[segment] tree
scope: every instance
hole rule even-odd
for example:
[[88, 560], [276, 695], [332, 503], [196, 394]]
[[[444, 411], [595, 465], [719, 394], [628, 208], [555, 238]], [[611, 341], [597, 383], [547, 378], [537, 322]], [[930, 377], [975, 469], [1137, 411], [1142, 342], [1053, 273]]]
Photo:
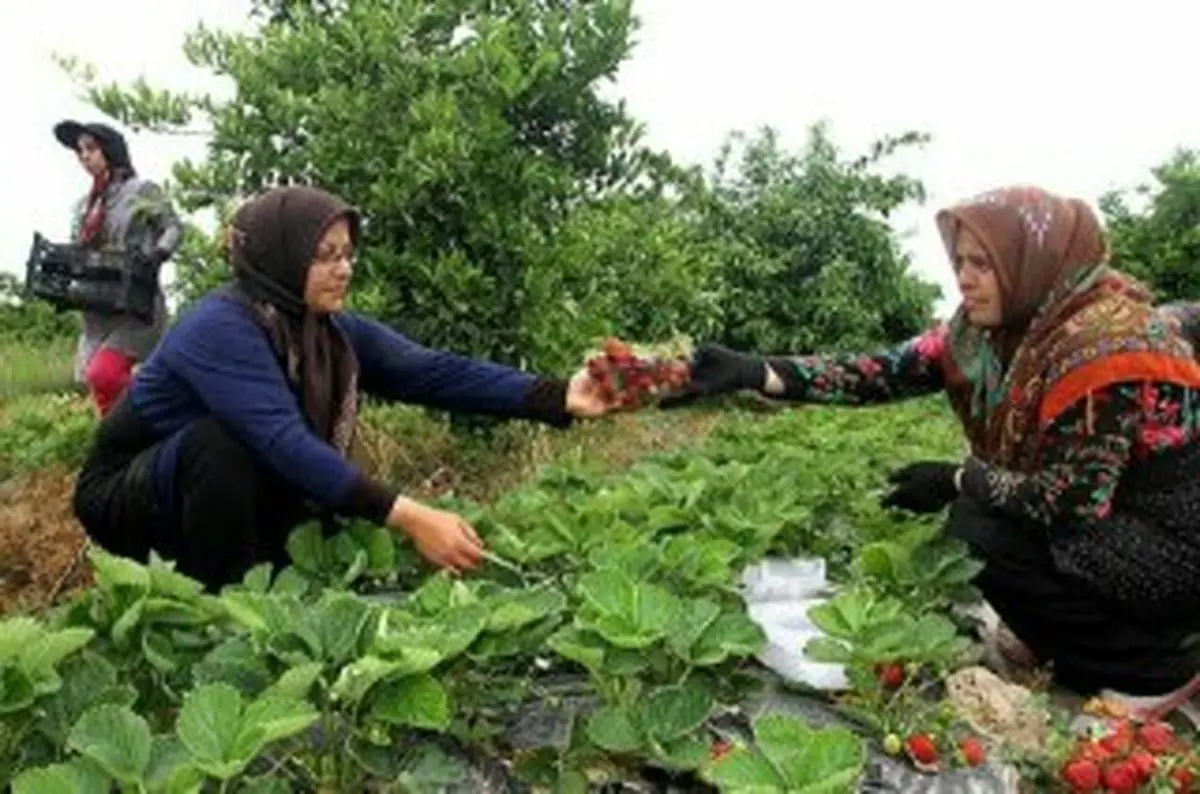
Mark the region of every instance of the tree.
[[[654, 203], [675, 174], [668, 159], [639, 145], [641, 130], [620, 104], [601, 99], [597, 89], [628, 55], [635, 26], [629, 0], [570, 4], [528, 0], [352, 0], [325, 2], [257, 2], [263, 24], [249, 36], [200, 28], [189, 35], [184, 48], [191, 62], [229, 79], [236, 90], [232, 100], [170, 95], [140, 83], [127, 88], [84, 80], [93, 103], [130, 126], [172, 131], [207, 122], [212, 135], [205, 161], [178, 163], [172, 192], [185, 211], [213, 208], [225, 214], [230, 201], [278, 182], [307, 181], [331, 188], [364, 211], [366, 235], [356, 289], [356, 304], [427, 343], [512, 362], [552, 363], [543, 352], [583, 348], [563, 295], [546, 293], [546, 269], [560, 264], [559, 235], [580, 225], [574, 214], [618, 199]], [[203, 258], [212, 253], [197, 240]]]
[[911, 176], [878, 174], [880, 164], [902, 147], [924, 144], [928, 137], [914, 132], [878, 141], [862, 156], [845, 160], [822, 124], [812, 126], [807, 144], [799, 155], [784, 150], [774, 129], [763, 129], [753, 138], [739, 134], [730, 137], [717, 160], [711, 177], [712, 189], [700, 201], [703, 227], [733, 252], [723, 269], [724, 342], [736, 348], [769, 352], [801, 352], [824, 348], [859, 349], [900, 340], [928, 324], [941, 289], [912, 275], [888, 225], [888, 218], [906, 202], [924, 200], [923, 185]]
[[1200, 299], [1200, 151], [1179, 149], [1165, 162], [1152, 170], [1153, 182], [1139, 185], [1129, 191], [1113, 191], [1102, 197], [1099, 204], [1111, 236], [1113, 264], [1155, 286], [1161, 301]]

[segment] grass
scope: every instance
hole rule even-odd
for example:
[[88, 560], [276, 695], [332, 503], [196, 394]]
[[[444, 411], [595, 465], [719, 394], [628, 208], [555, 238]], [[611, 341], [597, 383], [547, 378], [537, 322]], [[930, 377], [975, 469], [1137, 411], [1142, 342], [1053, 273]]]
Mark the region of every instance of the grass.
[[24, 395], [66, 391], [72, 388], [73, 374], [73, 361], [76, 343], [75, 339], [61, 339], [39, 344], [30, 343], [0, 342], [0, 403]]

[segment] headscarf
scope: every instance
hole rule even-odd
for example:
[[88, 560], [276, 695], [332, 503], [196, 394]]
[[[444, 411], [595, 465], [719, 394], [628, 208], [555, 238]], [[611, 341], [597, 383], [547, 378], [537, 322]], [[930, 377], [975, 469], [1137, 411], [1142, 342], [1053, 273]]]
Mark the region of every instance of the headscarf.
[[951, 259], [959, 232], [965, 228], [977, 237], [994, 266], [1001, 294], [1002, 324], [994, 330], [971, 325], [962, 306], [951, 320], [944, 364], [950, 398], [978, 457], [1006, 466], [1025, 469], [1036, 465], [1041, 430], [1069, 405], [1105, 386], [1122, 380], [1164, 380], [1200, 386], [1200, 372], [1190, 346], [1171, 324], [1153, 311], [1151, 290], [1107, 265], [1108, 247], [1102, 227], [1092, 208], [1079, 199], [1059, 196], [1037, 187], [1015, 186], [990, 191], [937, 213], [937, 224]]
[[357, 243], [361, 223], [359, 213], [338, 197], [312, 186], [276, 187], [246, 202], [235, 212], [227, 238], [227, 252], [236, 280], [221, 290], [223, 294], [251, 308], [270, 339], [314, 433], [346, 455], [349, 449], [356, 425], [358, 360], [348, 340], [330, 316], [309, 311], [304, 300], [305, 285], [317, 246], [328, 227], [341, 218], [349, 222], [352, 241]]

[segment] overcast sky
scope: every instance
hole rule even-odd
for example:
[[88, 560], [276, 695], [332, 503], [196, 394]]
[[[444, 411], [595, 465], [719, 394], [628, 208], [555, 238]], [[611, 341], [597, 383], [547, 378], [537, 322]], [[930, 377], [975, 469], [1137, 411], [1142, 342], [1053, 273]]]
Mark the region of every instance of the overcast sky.
[[[635, 9], [644, 21], [635, 53], [614, 90], [627, 98], [633, 113], [647, 124], [650, 142], [688, 162], [709, 162], [727, 131], [773, 124], [789, 144], [800, 145], [809, 123], [829, 118], [836, 139], [853, 149], [884, 133], [917, 127], [935, 137], [925, 152], [900, 165], [926, 180], [931, 204], [900, 221], [916, 233], [907, 243], [918, 269], [943, 285], [949, 301], [957, 297], [931, 220], [934, 206], [1005, 182], [1032, 182], [1094, 200], [1105, 190], [1138, 182], [1177, 145], [1200, 146], [1200, 109], [1194, 41], [1200, 26], [1200, 5], [1147, 0], [1102, 6], [1081, 1], [982, 3], [872, 0], [636, 0]], [[9, 1], [0, 31], [0, 54], [7, 110], [0, 139], [11, 162], [0, 198], [0, 268], [19, 273], [34, 229], [56, 238], [66, 234], [69, 206], [87, 187], [74, 158], [54, 141], [49, 128], [62, 117], [96, 117], [50, 58], [56, 50], [93, 62], [104, 77], [127, 80], [143, 74], [162, 86], [180, 88], [221, 87], [188, 65], [179, 50], [183, 35], [200, 21], [215, 27], [244, 27], [248, 0], [107, 0], [92, 6], [74, 0]], [[133, 158], [144, 176], [163, 180], [176, 158], [202, 154], [202, 140], [132, 135]]]

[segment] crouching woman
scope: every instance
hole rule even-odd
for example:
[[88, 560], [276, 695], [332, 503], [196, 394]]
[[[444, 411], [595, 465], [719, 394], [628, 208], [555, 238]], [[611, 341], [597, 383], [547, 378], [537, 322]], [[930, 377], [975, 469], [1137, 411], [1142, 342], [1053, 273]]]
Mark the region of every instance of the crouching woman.
[[293, 186], [271, 190], [245, 203], [233, 218], [228, 251], [235, 279], [201, 300], [172, 328], [135, 378], [126, 396], [100, 424], [75, 488], [74, 511], [93, 541], [113, 553], [144, 560], [152, 549], [213, 590], [239, 580], [255, 563], [286, 563], [285, 542], [292, 528], [309, 519], [332, 515], [366, 519], [407, 534], [424, 557], [438, 566], [464, 572], [477, 566], [484, 546], [471, 526], [458, 515], [417, 502], [367, 475], [348, 459], [360, 391], [386, 400], [563, 426], [577, 417], [599, 417], [609, 408], [585, 372], [565, 382], [425, 348], [371, 319], [343, 310], [361, 221], [357, 212], [340, 199], [316, 188]]
[[975, 583], [1015, 638], [1000, 645], [1009, 662], [1052, 664], [1059, 683], [1083, 693], [1098, 692], [1150, 717], [1180, 708], [1195, 721], [1200, 712], [1190, 700], [1200, 689], [1200, 675], [1186, 639], [1200, 627], [1200, 371], [1192, 341], [1200, 312], [1188, 303], [1155, 308], [1149, 290], [1107, 264], [1108, 246], [1099, 220], [1087, 205], [1034, 187], [995, 189], [936, 216], [964, 301], [952, 321], [879, 355], [768, 356], [743, 354], [710, 344], [701, 348], [692, 364], [692, 386], [676, 403], [748, 388], [793, 403], [874, 404], [945, 392], [971, 447], [965, 460], [915, 462], [894, 473], [885, 505], [930, 514], [950, 506], [948, 532], [967, 543], [985, 566]]

